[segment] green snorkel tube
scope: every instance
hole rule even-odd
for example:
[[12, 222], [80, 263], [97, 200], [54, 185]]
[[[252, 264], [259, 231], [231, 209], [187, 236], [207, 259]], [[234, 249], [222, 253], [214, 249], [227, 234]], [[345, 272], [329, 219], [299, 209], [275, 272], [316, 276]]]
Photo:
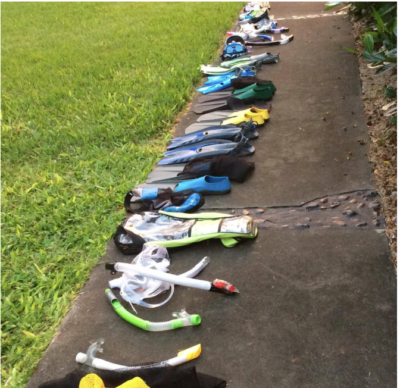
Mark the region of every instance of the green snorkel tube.
[[149, 331], [163, 331], [172, 330], [187, 326], [198, 326], [201, 322], [201, 317], [196, 314], [189, 315], [184, 309], [180, 312], [171, 314], [177, 319], [163, 322], [152, 322], [144, 320], [134, 315], [125, 309], [118, 300], [114, 294], [110, 289], [106, 289], [105, 293], [107, 298], [110, 302], [116, 313], [122, 318], [128, 322], [144, 330]]

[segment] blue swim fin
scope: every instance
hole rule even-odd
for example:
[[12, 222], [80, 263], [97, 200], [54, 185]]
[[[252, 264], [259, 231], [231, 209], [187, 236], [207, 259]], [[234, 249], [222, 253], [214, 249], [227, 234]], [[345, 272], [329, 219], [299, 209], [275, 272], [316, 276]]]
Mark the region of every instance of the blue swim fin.
[[178, 138], [172, 139], [170, 143], [167, 147], [167, 150], [172, 150], [183, 147], [204, 144], [207, 142], [211, 144], [218, 144], [217, 140], [227, 140], [237, 142], [244, 136], [250, 139], [254, 139], [258, 137], [258, 134], [255, 130], [256, 126], [251, 120], [240, 126], [223, 126], [219, 125], [213, 126], [212, 124], [207, 128], [194, 132]]
[[226, 80], [227, 79], [229, 79], [235, 75], [235, 72], [232, 72], [225, 75], [217, 76], [212, 76], [208, 77], [208, 79], [204, 84], [204, 86], [208, 85], [207, 86], [219, 83]]
[[208, 94], [217, 91], [225, 89], [231, 86], [231, 80], [230, 78], [228, 79], [218, 83], [206, 86], [203, 86], [196, 89], [199, 93], [200, 92], [204, 94]]
[[[206, 82], [204, 86], [197, 88], [196, 90], [204, 94], [207, 94], [221, 90], [222, 90], [231, 86], [231, 79], [238, 78], [246, 76], [249, 77], [254, 77], [256, 72], [254, 69], [250, 69], [240, 70], [240, 71], [234, 72], [233, 75], [228, 75], [226, 74], [222, 76], [216, 76], [214, 80], [210, 81], [213, 83], [208, 83], [209, 81]], [[210, 79], [215, 77], [209, 77]], [[231, 72], [227, 74], [232, 74]]]
[[249, 155], [255, 152], [255, 147], [248, 144], [248, 140], [246, 137], [242, 137], [241, 141], [237, 143], [233, 142], [219, 144], [199, 146], [187, 149], [171, 151], [167, 152], [162, 160], [157, 164], [160, 165], [176, 164], [189, 162], [192, 160], [200, 159], [222, 155], [233, 155], [244, 156]]

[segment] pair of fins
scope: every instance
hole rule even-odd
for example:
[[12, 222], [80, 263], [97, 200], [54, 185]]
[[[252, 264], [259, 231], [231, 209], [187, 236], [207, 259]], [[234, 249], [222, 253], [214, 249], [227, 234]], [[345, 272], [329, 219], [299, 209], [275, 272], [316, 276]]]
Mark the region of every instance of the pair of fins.
[[[226, 34], [229, 37], [235, 35], [239, 36], [246, 40], [252, 38], [256, 38], [260, 36], [264, 36], [269, 38], [273, 41], [275, 39], [271, 39], [272, 37], [265, 35], [260, 34], [261, 31], [256, 31], [258, 32], [251, 31], [247, 33], [243, 32], [237, 32], [231, 31]], [[274, 34], [281, 34], [287, 32], [289, 32], [289, 28], [283, 27], [279, 27], [281, 28], [269, 28], [262, 31], [263, 32]], [[228, 44], [227, 42], [224, 44]]]
[[233, 142], [239, 142], [244, 137], [251, 139], [256, 139], [258, 136], [258, 132], [256, 132], [256, 126], [251, 119], [247, 122], [243, 123], [239, 126], [231, 125], [222, 125], [214, 124], [209, 122], [205, 124], [203, 129], [196, 131], [189, 132], [185, 135], [171, 140], [167, 147], [167, 151], [179, 149], [188, 149], [194, 146], [214, 144], [223, 144]]
[[258, 62], [262, 64], [274, 63], [278, 63], [279, 59], [279, 54], [277, 55], [267, 52], [259, 55], [249, 56], [251, 55], [246, 55], [227, 61], [222, 62], [220, 66], [224, 68], [230, 68], [234, 66], [241, 65], [249, 61], [254, 61]]
[[247, 69], [260, 66], [261, 64], [278, 63], [279, 59], [279, 54], [275, 55], [267, 52], [263, 54], [254, 56], [250, 56], [246, 55], [229, 61], [225, 61], [220, 64], [220, 66], [202, 65], [201, 68], [203, 74], [214, 75], [219, 75], [231, 73], [233, 69]]
[[[249, 103], [245, 102], [237, 97], [231, 93], [219, 96], [214, 100], [209, 101], [199, 102], [193, 107], [193, 111], [197, 114], [201, 115], [212, 112], [226, 110], [235, 111], [248, 109], [252, 107], [256, 107], [262, 109], [268, 109], [269, 104], [262, 100], [256, 100]], [[215, 93], [211, 93], [210, 95], [217, 94]]]
[[256, 82], [249, 85], [240, 89], [217, 92], [211, 93], [210, 95], [200, 96], [198, 99], [198, 103], [203, 103], [218, 100], [222, 98], [226, 98], [230, 96], [237, 96], [238, 98], [246, 100], [248, 98], [243, 98], [248, 95], [248, 92], [253, 91], [263, 92], [267, 92], [268, 96], [272, 97], [272, 96], [276, 90], [275, 86], [273, 85], [272, 81], [266, 81], [262, 82]]
[[258, 46], [264, 46], [281, 45], [286, 44], [290, 42], [294, 39], [294, 35], [287, 35], [281, 34], [281, 40], [277, 40], [271, 39], [271, 37], [267, 35], [257, 35], [251, 38], [244, 38], [240, 35], [235, 34], [228, 37], [226, 41], [230, 43], [233, 42], [239, 42], [245, 45]]
[[175, 150], [165, 152], [164, 157], [158, 164], [160, 166], [172, 164], [178, 164], [187, 163], [191, 161], [206, 158], [222, 155], [245, 156], [253, 154], [255, 150], [254, 146], [250, 145], [247, 138], [245, 136], [241, 136], [240, 140], [237, 142], [222, 140], [216, 144], [216, 140], [212, 140], [208, 144], [198, 145], [200, 144], [185, 147], [181, 147]]
[[271, 108], [269, 104], [269, 108], [261, 109], [254, 107], [247, 109], [239, 111], [218, 111], [200, 116], [196, 121], [198, 123], [208, 124], [211, 122], [215, 124], [219, 123], [222, 125], [233, 124], [237, 125], [243, 122], [251, 120], [258, 126], [262, 125], [266, 121], [270, 118], [269, 112]]
[[259, 46], [266, 46], [279, 45], [283, 45], [293, 41], [294, 37], [294, 35], [287, 35], [281, 34], [281, 40], [275, 40], [271, 41], [267, 40], [263, 35], [259, 36], [261, 37], [251, 38], [245, 41], [244, 45]]
[[[197, 114], [203, 114], [215, 111], [230, 109], [233, 110], [243, 110], [254, 106], [258, 108], [265, 108], [265, 103], [259, 104], [256, 102], [260, 100], [264, 101], [271, 99], [276, 89], [272, 83], [273, 82], [265, 82], [267, 83], [253, 84], [247, 87], [234, 91], [233, 93], [229, 91], [215, 92], [198, 98], [198, 103], [193, 107], [193, 111]], [[246, 105], [251, 103], [251, 106]]]
[[[239, 111], [218, 111], [200, 116], [197, 120], [197, 122], [189, 126], [185, 129], [185, 133], [188, 134], [204, 130], [211, 126], [220, 126], [225, 127], [233, 125], [237, 126], [250, 121], [257, 126], [263, 125], [269, 118], [269, 114], [268, 109], [260, 109], [253, 107]], [[245, 135], [250, 139], [252, 137]]]
[[259, 61], [255, 60], [247, 60], [240, 63], [234, 65], [233, 64], [231, 68], [226, 68], [221, 66], [203, 65], [201, 66], [201, 70], [203, 73], [203, 75], [216, 76], [226, 75], [233, 71], [234, 70], [245, 70], [247, 69], [252, 71], [253, 69], [257, 69], [261, 64]]
[[231, 83], [233, 79], [244, 77], [254, 77], [256, 73], [256, 68], [242, 70], [238, 68], [235, 72], [228, 73], [227, 75], [218, 76], [214, 76], [208, 77], [208, 79], [204, 85], [196, 89], [199, 92], [206, 94], [212, 93], [221, 90], [231, 87]]

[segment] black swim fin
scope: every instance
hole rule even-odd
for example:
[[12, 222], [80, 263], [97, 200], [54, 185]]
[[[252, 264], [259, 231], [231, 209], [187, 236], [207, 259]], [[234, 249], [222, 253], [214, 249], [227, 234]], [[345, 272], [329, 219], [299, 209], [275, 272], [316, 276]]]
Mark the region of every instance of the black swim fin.
[[227, 104], [228, 97], [224, 97], [226, 98], [214, 101], [201, 103], [194, 105], [193, 110], [196, 114], [202, 114], [211, 112], [219, 110], [224, 110], [229, 108], [228, 103]]
[[171, 188], [173, 191], [177, 183], [170, 183], [161, 182], [157, 183], [146, 183], [140, 184], [134, 188], [157, 188], [164, 189]]
[[200, 103], [210, 102], [222, 99], [225, 99], [233, 94], [233, 90], [230, 92], [221, 92], [211, 93], [207, 95], [203, 95], [198, 98], [197, 102]]
[[174, 183], [176, 184], [180, 182], [185, 180], [194, 179], [195, 177], [190, 174], [187, 174], [177, 175], [181, 173], [175, 172], [158, 172], [154, 171], [154, 174], [146, 179], [146, 184], [165, 183], [171, 184]]
[[222, 98], [218, 100], [207, 102], [199, 103], [195, 105], [192, 110], [197, 114], [203, 114], [221, 110], [226, 110], [228, 109], [234, 111], [244, 110], [252, 107], [256, 107], [262, 109], [266, 109], [270, 110], [270, 104], [263, 100], [257, 100], [253, 102], [246, 103], [242, 100], [238, 98], [232, 95], [226, 98]]

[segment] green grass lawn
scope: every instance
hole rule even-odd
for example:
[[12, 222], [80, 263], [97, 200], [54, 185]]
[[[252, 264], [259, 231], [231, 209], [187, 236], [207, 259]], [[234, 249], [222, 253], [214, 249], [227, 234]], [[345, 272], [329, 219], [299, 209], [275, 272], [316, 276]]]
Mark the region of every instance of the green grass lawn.
[[98, 258], [103, 255], [111, 235], [125, 215], [121, 207], [125, 193], [143, 180], [163, 151], [176, 115], [185, 107], [201, 77], [199, 65], [215, 59], [224, 34], [231, 26], [241, 7], [242, 3], [2, 3], [2, 12], [2, 254], [2, 382], [8, 381], [7, 387], [21, 387], [25, 384]]

